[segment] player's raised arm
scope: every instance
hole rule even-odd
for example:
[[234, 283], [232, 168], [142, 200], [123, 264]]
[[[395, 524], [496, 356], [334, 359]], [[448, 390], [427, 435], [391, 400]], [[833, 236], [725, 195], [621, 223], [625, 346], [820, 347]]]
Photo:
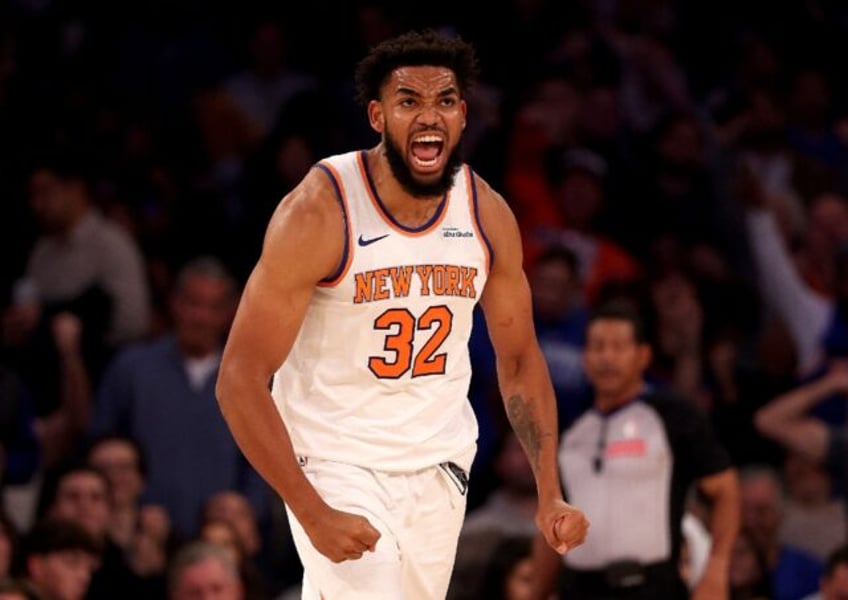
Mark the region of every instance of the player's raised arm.
[[327, 506], [303, 474], [293, 450], [289, 434], [273, 402], [269, 388], [270, 379], [286, 358], [297, 336], [316, 284], [336, 271], [342, 259], [345, 240], [343, 215], [329, 179], [320, 169], [313, 169], [279, 205], [269, 224], [261, 256], [247, 282], [224, 351], [217, 384], [217, 395], [222, 412], [236, 441], [249, 461], [283, 499], [304, 527], [317, 549], [333, 560], [355, 558], [366, 548], [372, 548], [379, 535], [364, 518], [334, 511]]
[[492, 343], [496, 353], [498, 380], [508, 418], [529, 459], [536, 479], [539, 502], [536, 522], [547, 542], [561, 553], [582, 543], [589, 525], [581, 512], [563, 501], [556, 456], [558, 441], [558, 423], [555, 397], [547, 366], [535, 335], [530, 289], [523, 270], [520, 234], [514, 216], [502, 198], [480, 179], [479, 184], [481, 221], [492, 245], [494, 254], [493, 264], [481, 301]]

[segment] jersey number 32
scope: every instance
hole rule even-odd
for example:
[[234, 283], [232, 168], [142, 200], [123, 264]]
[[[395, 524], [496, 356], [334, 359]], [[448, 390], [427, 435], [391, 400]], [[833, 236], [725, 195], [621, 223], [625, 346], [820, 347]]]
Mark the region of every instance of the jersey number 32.
[[[385, 311], [374, 320], [375, 330], [387, 331], [383, 348], [394, 355], [389, 359], [379, 356], [371, 356], [368, 361], [368, 367], [376, 377], [395, 379], [399, 378], [411, 370], [411, 377], [445, 374], [447, 353], [438, 353], [439, 349], [451, 332], [453, 314], [446, 305], [428, 307], [418, 319], [406, 308], [393, 308]], [[415, 331], [432, 330], [431, 335], [416, 352], [414, 345]]]

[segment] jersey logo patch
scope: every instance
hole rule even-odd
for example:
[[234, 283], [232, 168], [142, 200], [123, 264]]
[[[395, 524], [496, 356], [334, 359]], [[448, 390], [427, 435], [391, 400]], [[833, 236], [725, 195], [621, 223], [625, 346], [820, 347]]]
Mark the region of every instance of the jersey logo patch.
[[467, 230], [463, 231], [456, 227], [442, 227], [442, 233], [444, 238], [467, 238], [474, 237], [473, 232]]
[[383, 239], [389, 236], [388, 232], [387, 234], [382, 235], [368, 239], [367, 239], [360, 235], [358, 239], [358, 246], [364, 247], [374, 243]]
[[621, 440], [610, 443], [607, 447], [605, 452], [606, 456], [611, 458], [620, 457], [641, 457], [646, 455], [646, 445], [645, 440], [638, 438], [633, 439]]

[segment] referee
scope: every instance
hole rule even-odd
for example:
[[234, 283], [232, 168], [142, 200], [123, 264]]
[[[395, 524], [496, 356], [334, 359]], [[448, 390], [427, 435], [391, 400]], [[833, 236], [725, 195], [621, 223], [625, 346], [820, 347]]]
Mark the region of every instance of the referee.
[[583, 361], [594, 392], [593, 408], [582, 415], [562, 436], [559, 451], [562, 480], [570, 502], [582, 507], [593, 526], [583, 546], [562, 557], [547, 551], [538, 543], [534, 555], [539, 579], [538, 598], [547, 598], [560, 581], [562, 596], [572, 600], [672, 600], [689, 598], [678, 568], [682, 536], [681, 526], [687, 492], [693, 484], [711, 501], [709, 529], [713, 540], [707, 566], [690, 597], [697, 600], [723, 600], [728, 598], [728, 563], [739, 525], [740, 511], [737, 475], [724, 448], [718, 442], [705, 416], [683, 398], [648, 385], [643, 377], [652, 357], [641, 320], [628, 304], [609, 304], [598, 309], [589, 319]]

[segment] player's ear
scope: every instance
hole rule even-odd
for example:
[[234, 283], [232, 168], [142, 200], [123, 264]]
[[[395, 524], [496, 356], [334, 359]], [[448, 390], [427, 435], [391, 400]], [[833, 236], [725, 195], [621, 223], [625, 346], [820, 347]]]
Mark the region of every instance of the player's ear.
[[462, 130], [464, 130], [466, 126], [467, 106], [467, 104], [465, 100], [461, 101], [462, 123]]
[[382, 105], [381, 103], [375, 100], [371, 100], [368, 105], [368, 114], [370, 126], [378, 133], [382, 134], [384, 129], [384, 117]]

